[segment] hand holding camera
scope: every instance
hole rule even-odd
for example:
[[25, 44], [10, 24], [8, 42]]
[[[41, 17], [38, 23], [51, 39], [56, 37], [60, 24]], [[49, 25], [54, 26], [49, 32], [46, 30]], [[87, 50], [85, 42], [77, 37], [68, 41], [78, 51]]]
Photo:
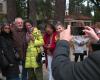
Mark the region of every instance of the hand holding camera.
[[100, 40], [99, 39], [99, 38], [95, 32], [91, 27], [87, 26], [86, 26], [84, 30], [82, 31], [85, 32], [85, 35], [95, 40], [96, 41]]
[[[87, 26], [81, 28], [81, 27], [80, 28], [78, 27], [76, 29], [75, 28], [71, 28], [71, 26], [70, 25], [68, 25], [68, 28], [62, 32], [61, 32], [61, 34], [60, 34], [60, 40], [65, 40], [68, 41], [68, 42], [71, 41], [72, 38], [72, 35], [79, 35], [80, 34], [80, 35], [88, 36], [90, 38], [94, 39], [95, 41], [98, 41], [99, 40], [99, 38], [95, 32], [91, 27]], [[74, 33], [74, 32], [77, 32], [77, 33]], [[75, 31], [75, 30], [77, 30]], [[79, 29], [80, 29], [80, 30]], [[73, 32], [74, 31], [74, 32]], [[81, 33], [81, 34], [80, 34]]]

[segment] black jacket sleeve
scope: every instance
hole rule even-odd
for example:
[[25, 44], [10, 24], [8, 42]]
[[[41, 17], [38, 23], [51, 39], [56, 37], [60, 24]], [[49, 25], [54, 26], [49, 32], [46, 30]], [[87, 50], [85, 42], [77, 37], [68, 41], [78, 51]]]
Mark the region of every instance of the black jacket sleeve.
[[71, 62], [69, 58], [70, 48], [69, 50], [68, 42], [66, 41], [59, 41], [57, 44], [56, 49], [54, 55], [53, 61], [52, 64], [52, 68], [53, 76], [55, 80], [100, 80], [100, 51], [95, 52], [93, 53], [87, 58], [82, 62], [74, 63], [76, 62]]

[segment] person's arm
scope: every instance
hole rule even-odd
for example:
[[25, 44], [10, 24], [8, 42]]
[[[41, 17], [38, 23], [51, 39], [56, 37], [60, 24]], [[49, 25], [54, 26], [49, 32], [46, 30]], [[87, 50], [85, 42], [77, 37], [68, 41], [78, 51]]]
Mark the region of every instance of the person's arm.
[[[85, 59], [84, 61], [76, 63], [75, 62], [71, 62], [69, 58], [69, 49], [68, 42], [71, 41], [72, 37], [70, 33], [71, 33], [70, 25], [69, 27], [68, 25], [68, 29], [67, 29], [60, 34], [60, 40], [57, 44], [54, 54], [54, 57], [52, 63], [52, 70], [53, 76], [55, 80], [100, 80], [100, 51], [95, 52]], [[90, 32], [92, 31], [86, 33], [92, 34], [94, 34]], [[95, 35], [94, 36], [95, 38]]]
[[72, 62], [70, 62], [69, 55], [70, 51], [69, 46], [67, 41], [63, 40], [62, 41], [58, 41], [57, 45], [56, 46], [55, 52], [54, 53], [54, 57], [52, 63], [52, 70], [53, 76], [55, 80], [64, 80], [68, 79], [69, 80], [73, 80], [70, 78], [73, 78], [71, 74], [72, 74], [72, 68], [74, 65], [74, 63]]
[[69, 49], [68, 42], [63, 40], [62, 40], [58, 42], [57, 45], [54, 55], [54, 57], [52, 63], [52, 70], [53, 76], [55, 80], [100, 80], [100, 64], [99, 66], [100, 62], [100, 51], [96, 52], [95, 53], [91, 55], [82, 62], [75, 63], [75, 62], [70, 61], [69, 56], [69, 52], [70, 54]]
[[37, 46], [41, 46], [45, 43], [44, 42], [42, 35], [40, 31], [39, 30], [36, 36], [36, 39], [34, 41], [34, 45]]
[[93, 42], [99, 41], [100, 39], [93, 29], [91, 27], [87, 26], [86, 25], [85, 30], [82, 31], [85, 32], [86, 36], [92, 39], [93, 40], [95, 41]]

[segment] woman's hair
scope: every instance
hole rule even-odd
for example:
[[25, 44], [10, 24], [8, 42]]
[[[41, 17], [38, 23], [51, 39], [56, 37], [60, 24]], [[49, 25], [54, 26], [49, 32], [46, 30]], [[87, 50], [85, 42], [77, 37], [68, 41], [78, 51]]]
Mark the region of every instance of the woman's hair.
[[1, 28], [1, 32], [5, 32], [4, 31], [5, 26], [9, 26], [10, 28], [10, 24], [8, 23], [4, 23]]
[[10, 28], [10, 24], [8, 23], [4, 23], [1, 28], [1, 34], [2, 36], [6, 36], [6, 33], [7, 35], [8, 37], [14, 39], [12, 37], [12, 33], [11, 28], [10, 30], [9, 34], [8, 32], [7, 34], [4, 30], [5, 26], [9, 26], [9, 28]]
[[95, 27], [100, 29], [100, 22], [96, 22]]
[[26, 27], [26, 23], [30, 23], [32, 26], [33, 28], [33, 22], [30, 20], [25, 20], [24, 23], [24, 30], [27, 31]]
[[24, 22], [24, 25], [25, 27], [26, 23], [30, 23], [32, 26], [33, 28], [33, 22], [31, 20], [27, 20]]
[[65, 27], [64, 26], [61, 22], [57, 22], [57, 25], [56, 23], [55, 28], [57, 28], [59, 26]]
[[53, 24], [47, 23], [45, 26], [45, 31], [47, 27], [50, 27], [53, 31], [54, 33], [56, 30]]

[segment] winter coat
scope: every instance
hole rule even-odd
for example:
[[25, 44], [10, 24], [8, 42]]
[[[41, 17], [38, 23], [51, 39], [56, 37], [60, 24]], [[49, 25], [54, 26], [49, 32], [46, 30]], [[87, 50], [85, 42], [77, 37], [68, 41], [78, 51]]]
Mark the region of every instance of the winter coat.
[[[56, 46], [57, 38], [57, 34], [58, 33], [54, 32], [52, 38], [53, 39], [50, 39], [50, 35], [47, 34], [47, 32], [44, 36], [44, 50], [46, 54], [46, 68], [48, 65], [48, 60], [47, 55], [48, 55], [46, 46], [49, 44], [50, 44], [50, 48], [49, 49], [52, 56], [54, 55], [54, 51]], [[51, 40], [51, 41], [50, 42], [50, 40]]]
[[32, 31], [32, 34], [34, 38], [34, 42], [31, 40], [29, 41], [27, 50], [26, 54], [25, 67], [26, 68], [37, 68], [39, 66], [36, 60], [36, 59], [38, 55], [41, 51], [40, 48], [43, 44], [44, 43], [42, 35], [40, 31], [41, 30], [36, 29], [38, 28], [33, 28], [35, 29]]
[[[4, 68], [3, 66], [2, 71], [5, 76], [7, 76], [13, 74], [19, 74], [19, 69], [18, 64], [19, 62], [17, 58], [18, 58], [16, 54], [18, 53], [15, 53], [15, 51], [12, 37], [8, 34], [4, 33], [2, 33], [2, 35], [0, 37], [0, 52], [2, 52], [3, 50], [3, 55], [4, 53], [5, 57], [7, 60], [9, 64], [9, 65]], [[3, 60], [1, 59], [0, 59], [1, 62]], [[0, 53], [0, 54], [1, 54], [2, 53]], [[2, 64], [1, 63], [1, 65], [2, 65]]]
[[[50, 48], [49, 49], [52, 55], [53, 55], [54, 50], [55, 50], [57, 38], [57, 34], [58, 33], [54, 32], [52, 38], [53, 39], [50, 39], [50, 35], [46, 34], [44, 36], [44, 48], [46, 53], [49, 54], [46, 52], [47, 48], [45, 46], [49, 44], [50, 44]], [[51, 40], [51, 41], [50, 42], [50, 40]]]
[[88, 41], [89, 43], [89, 38], [85, 38], [84, 36], [74, 36], [73, 41], [74, 49], [74, 53], [77, 54], [83, 54], [85, 53], [83, 52], [88, 50], [87, 45]]
[[24, 29], [20, 30], [17, 29], [15, 25], [14, 28], [12, 30], [14, 42], [14, 46], [16, 47], [21, 60], [25, 61], [26, 51], [27, 47], [26, 36], [26, 31]]

